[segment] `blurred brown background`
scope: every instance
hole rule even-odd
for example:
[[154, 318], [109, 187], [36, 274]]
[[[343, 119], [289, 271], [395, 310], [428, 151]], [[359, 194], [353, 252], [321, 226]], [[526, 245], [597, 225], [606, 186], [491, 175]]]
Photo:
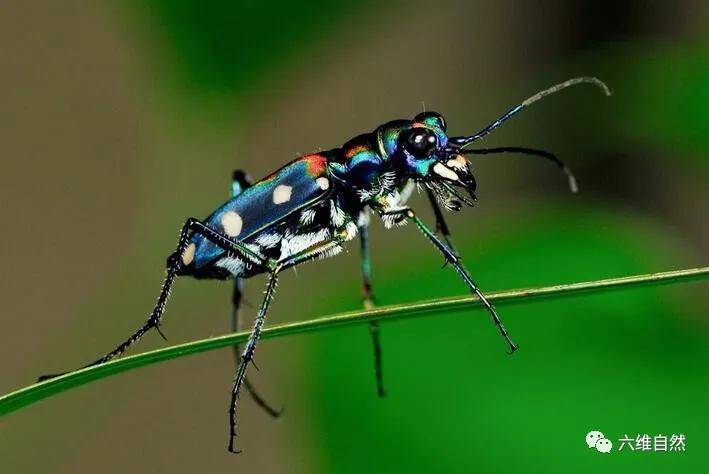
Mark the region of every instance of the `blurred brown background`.
[[[273, 44], [273, 60], [236, 80], [238, 69], [212, 88], [188, 67], [190, 38], [178, 42], [165, 6], [144, 2], [5, 2], [0, 17], [0, 141], [3, 153], [0, 189], [4, 242], [0, 254], [5, 270], [1, 283], [0, 393], [25, 385], [42, 373], [74, 367], [108, 350], [141, 323], [157, 294], [165, 260], [186, 217], [206, 215], [228, 195], [231, 169], [242, 166], [257, 178], [301, 153], [332, 147], [387, 120], [416, 114], [424, 105], [445, 114], [453, 133], [470, 133], [534, 91], [574, 75], [597, 75], [608, 81], [615, 94], [608, 100], [593, 90], [574, 90], [539, 104], [494, 135], [494, 143], [552, 149], [575, 167], [583, 195], [567, 197], [562, 178], [543, 163], [511, 157], [480, 162], [481, 206], [450, 219], [458, 233], [473, 238], [480, 229], [494, 229], [496, 216], [523, 211], [531, 219], [546, 212], [550, 200], [572, 213], [594, 205], [613, 210], [614, 218], [647, 224], [664, 250], [662, 270], [706, 264], [709, 236], [707, 205], [708, 93], [707, 2], [465, 2], [356, 2], [345, 7], [314, 9], [321, 22], [299, 28]], [[127, 373], [61, 395], [0, 419], [0, 471], [11, 473], [42, 472], [293, 472], [336, 471], [326, 455], [315, 456], [324, 434], [309, 420], [315, 407], [306, 386], [313, 370], [305, 353], [313, 335], [262, 343], [256, 382], [269, 399], [286, 406], [286, 417], [274, 423], [248, 401], [241, 413], [243, 455], [234, 457], [225, 452], [226, 412], [232, 369], [228, 351], [217, 351]], [[292, 320], [358, 307], [357, 250], [352, 244], [350, 254], [284, 276], [270, 321]], [[227, 332], [228, 284], [179, 281], [164, 324], [171, 343]], [[408, 258], [431, 252], [413, 232], [388, 234], [375, 224], [375, 268], [402, 265], [402, 272], [436, 272]], [[706, 302], [697, 286], [677, 291], [677, 300], [699, 306], [683, 322], [706, 334]], [[319, 306], [317, 287], [336, 280], [340, 305]], [[259, 34], [268, 37], [286, 19], [260, 23]], [[257, 305], [262, 282], [250, 283], [247, 298]], [[161, 346], [159, 338], [150, 334], [137, 350]], [[366, 384], [375, 402], [372, 380], [353, 377], [352, 385]], [[485, 288], [508, 288], [507, 281], [492, 278]], [[361, 328], [362, 355], [368, 348], [367, 332]], [[547, 282], [564, 282], [565, 274], [550, 274]], [[216, 5], [191, 6], [194, 11], [223, 8]], [[364, 355], [362, 372], [369, 373], [371, 360]], [[341, 409], [348, 410], [348, 397], [342, 392]], [[600, 271], [588, 278], [615, 275]], [[457, 285], [448, 294], [463, 293]]]

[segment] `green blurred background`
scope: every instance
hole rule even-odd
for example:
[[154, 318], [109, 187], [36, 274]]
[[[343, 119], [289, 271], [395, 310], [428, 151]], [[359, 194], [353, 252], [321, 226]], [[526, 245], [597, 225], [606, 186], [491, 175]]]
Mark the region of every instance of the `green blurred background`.
[[[38, 374], [77, 366], [108, 350], [143, 321], [158, 292], [165, 260], [186, 217], [206, 215], [228, 195], [231, 169], [244, 168], [257, 178], [299, 154], [332, 147], [389, 119], [412, 116], [425, 107], [446, 114], [452, 134], [475, 131], [528, 94], [574, 75], [598, 75], [615, 91], [608, 99], [582, 86], [541, 102], [487, 139], [486, 144], [541, 147], [557, 152], [576, 170], [582, 193], [573, 197], [552, 165], [525, 157], [477, 157], [473, 163], [479, 186], [480, 206], [449, 218], [465, 260], [483, 289], [492, 290], [586, 280], [707, 264], [709, 245], [709, 5], [704, 1], [575, 1], [525, 2], [324, 0], [303, 2], [212, 1], [4, 2], [0, 16], [0, 114], [2, 235], [0, 393], [30, 383]], [[226, 453], [226, 413], [233, 366], [227, 349], [129, 372], [50, 399], [0, 419], [0, 471], [4, 473], [247, 472], [270, 473], [359, 472], [709, 472], [707, 285], [697, 283], [500, 307], [501, 314], [522, 350], [511, 358], [485, 313], [470, 310], [382, 325], [386, 399], [376, 399], [369, 334], [364, 326], [262, 342], [253, 379], [270, 401], [287, 409], [283, 419], [273, 422], [246, 397], [241, 410], [242, 456]], [[387, 231], [373, 224], [374, 287], [381, 304], [463, 294], [464, 287], [412, 227]], [[347, 254], [284, 275], [268, 322], [292, 321], [360, 307], [357, 244]], [[173, 343], [228, 331], [229, 284], [179, 280], [163, 328]], [[615, 444], [622, 435], [685, 433], [686, 453], [598, 453], [584, 446], [586, 432], [600, 428]], [[253, 312], [264, 284], [260, 278], [249, 282], [247, 296]], [[163, 346], [153, 333], [136, 350]], [[412, 204], [430, 221], [424, 199], [416, 196]]]

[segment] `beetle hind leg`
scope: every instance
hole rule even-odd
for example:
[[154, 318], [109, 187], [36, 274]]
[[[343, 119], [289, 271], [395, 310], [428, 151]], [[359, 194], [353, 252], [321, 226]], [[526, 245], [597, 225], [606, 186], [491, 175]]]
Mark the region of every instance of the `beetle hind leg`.
[[[263, 258], [244, 245], [227, 237], [205, 225], [195, 218], [189, 218], [183, 225], [175, 252], [168, 258], [167, 273], [156, 303], [147, 320], [142, 326], [113, 350], [97, 360], [83, 367], [84, 368], [101, 364], [113, 359], [119, 356], [151, 330], [159, 327], [169, 296], [172, 285], [180, 270], [187, 260], [192, 258], [188, 251], [190, 237], [192, 232], [201, 234], [210, 241], [227, 252], [249, 261], [266, 269], [267, 263]], [[63, 373], [40, 376], [39, 381], [57, 377]]]

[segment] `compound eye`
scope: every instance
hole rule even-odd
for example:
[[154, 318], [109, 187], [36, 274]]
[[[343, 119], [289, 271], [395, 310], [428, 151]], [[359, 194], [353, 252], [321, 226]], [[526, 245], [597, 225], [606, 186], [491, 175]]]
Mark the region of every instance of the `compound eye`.
[[437, 146], [437, 138], [431, 131], [424, 128], [414, 128], [409, 132], [405, 138], [404, 146], [408, 152], [417, 157], [424, 157], [429, 155]]
[[414, 117], [413, 121], [426, 123], [432, 126], [440, 128], [444, 133], [446, 130], [446, 122], [444, 118], [441, 114], [432, 111], [420, 113]]

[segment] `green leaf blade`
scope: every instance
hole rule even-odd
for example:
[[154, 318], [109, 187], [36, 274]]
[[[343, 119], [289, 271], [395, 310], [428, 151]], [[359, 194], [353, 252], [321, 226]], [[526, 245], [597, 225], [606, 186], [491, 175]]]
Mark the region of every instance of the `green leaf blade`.
[[[62, 392], [107, 377], [148, 365], [226, 347], [245, 342], [249, 336], [249, 332], [239, 332], [176, 345], [117, 359], [104, 364], [88, 367], [19, 389], [0, 397], [0, 417]], [[365, 311], [353, 311], [285, 324], [274, 325], [263, 329], [262, 338], [273, 338], [323, 330], [375, 321], [389, 321], [422, 316], [427, 314], [473, 308], [482, 310], [479, 300], [473, 296], [454, 297], [385, 306]], [[488, 294], [488, 299], [495, 304], [522, 303], [532, 299], [556, 298], [584, 293], [595, 293], [628, 288], [632, 286], [675, 283], [706, 279], [709, 275], [709, 266], [688, 269], [542, 287], [536, 288], [511, 290]]]

